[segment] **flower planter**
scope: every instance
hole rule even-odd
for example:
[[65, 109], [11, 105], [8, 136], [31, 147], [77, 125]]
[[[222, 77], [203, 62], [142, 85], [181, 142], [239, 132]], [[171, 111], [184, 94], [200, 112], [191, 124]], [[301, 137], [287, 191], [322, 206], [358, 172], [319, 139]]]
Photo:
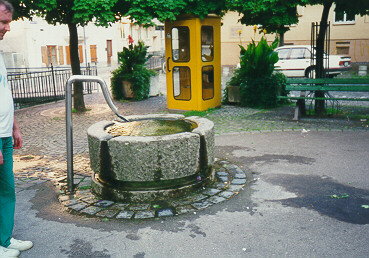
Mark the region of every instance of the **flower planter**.
[[134, 97], [133, 92], [131, 89], [131, 82], [127, 81], [122, 81], [123, 93], [124, 97], [128, 99], [132, 98]]
[[159, 75], [155, 75], [150, 78], [150, 97], [157, 96], [158, 96], [160, 92], [160, 88]]
[[229, 86], [227, 87], [228, 89], [228, 102], [233, 103], [240, 103], [240, 87], [238, 86]]

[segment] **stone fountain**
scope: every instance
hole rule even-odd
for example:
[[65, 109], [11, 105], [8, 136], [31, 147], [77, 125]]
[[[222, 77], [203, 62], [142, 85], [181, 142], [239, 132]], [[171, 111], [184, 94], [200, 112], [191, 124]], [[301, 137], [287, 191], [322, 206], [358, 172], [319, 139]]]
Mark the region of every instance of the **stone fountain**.
[[189, 194], [205, 186], [213, 181], [214, 177], [213, 167], [214, 161], [214, 125], [210, 120], [199, 117], [186, 117], [172, 114], [160, 115], [148, 115], [130, 116], [120, 123], [109, 121], [103, 121], [93, 124], [88, 130], [88, 138], [91, 167], [93, 171], [92, 182], [92, 191], [103, 199], [126, 202], [134, 202], [138, 203], [165, 200], [182, 196]]

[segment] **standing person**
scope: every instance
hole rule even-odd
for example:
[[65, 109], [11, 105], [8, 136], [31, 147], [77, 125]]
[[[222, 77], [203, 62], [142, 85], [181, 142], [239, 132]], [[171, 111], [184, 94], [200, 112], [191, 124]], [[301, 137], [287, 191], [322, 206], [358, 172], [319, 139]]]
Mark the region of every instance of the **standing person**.
[[[2, 56], [0, 54], [0, 139], [1, 137], [0, 144], [0, 257], [18, 257], [20, 252], [31, 248], [34, 244], [30, 241], [23, 241], [17, 240], [11, 237], [14, 224], [15, 202], [15, 189], [13, 169], [13, 148], [18, 149], [22, 147], [22, 136], [18, 125], [14, 117], [14, 107], [12, 95], [7, 80], [7, 73]], [[4, 38], [5, 33], [10, 30], [10, 22], [12, 21], [13, 7], [8, 1], [0, 0], [0, 41]]]

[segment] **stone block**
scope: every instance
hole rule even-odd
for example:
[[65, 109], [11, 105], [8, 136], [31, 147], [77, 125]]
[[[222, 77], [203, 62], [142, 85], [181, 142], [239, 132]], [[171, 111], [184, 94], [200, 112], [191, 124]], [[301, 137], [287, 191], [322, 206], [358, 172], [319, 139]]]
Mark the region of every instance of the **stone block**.
[[246, 184], [246, 179], [233, 179], [231, 183], [233, 185], [241, 185]]
[[136, 213], [134, 218], [137, 219], [141, 219], [154, 218], [155, 216], [155, 212], [153, 211], [140, 211]]
[[162, 209], [158, 211], [158, 217], [173, 216], [174, 214], [172, 209], [168, 208], [166, 209]]
[[215, 160], [215, 152], [214, 123], [211, 121], [205, 118], [193, 116], [186, 119], [194, 122], [197, 123], [198, 127], [193, 130], [192, 132], [200, 135], [203, 146], [208, 164], [209, 165], [213, 165]]
[[109, 121], [103, 121], [96, 123], [89, 127], [87, 131], [88, 137], [89, 154], [90, 158], [91, 168], [95, 173], [100, 174], [100, 167], [101, 147], [101, 143], [108, 140], [112, 138], [112, 135], [109, 134], [104, 131], [106, 127], [113, 124], [113, 122]]
[[228, 199], [234, 196], [236, 193], [228, 191], [224, 191], [219, 194], [218, 195], [224, 198]]
[[114, 203], [113, 201], [105, 200], [103, 200], [99, 201], [101, 200], [97, 201], [95, 205], [99, 207], [108, 207], [114, 204]]
[[193, 207], [199, 210], [204, 209], [214, 204], [212, 204], [212, 203], [206, 200], [203, 200], [205, 201], [194, 203], [192, 205]]
[[134, 213], [133, 211], [122, 211], [115, 217], [118, 219], [131, 219], [133, 217]]
[[108, 143], [112, 165], [112, 170], [116, 180], [127, 181], [153, 181], [179, 178], [195, 174], [199, 166], [199, 158], [200, 140], [199, 135], [187, 132], [173, 135], [146, 137], [132, 136], [122, 136], [111, 139]]
[[81, 211], [81, 212], [89, 215], [94, 215], [104, 209], [99, 207], [94, 206], [90, 206], [82, 210]]

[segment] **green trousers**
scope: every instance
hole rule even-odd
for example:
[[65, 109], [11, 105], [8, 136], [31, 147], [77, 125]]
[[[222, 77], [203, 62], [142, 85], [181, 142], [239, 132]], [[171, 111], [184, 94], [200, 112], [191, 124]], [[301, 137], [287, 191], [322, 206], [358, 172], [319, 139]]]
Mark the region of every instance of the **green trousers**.
[[0, 145], [0, 149], [3, 155], [3, 163], [0, 167], [0, 246], [6, 247], [9, 246], [14, 224], [15, 202], [16, 201], [15, 194], [15, 189], [13, 169], [13, 150], [12, 137], [5, 138], [1, 138]]

